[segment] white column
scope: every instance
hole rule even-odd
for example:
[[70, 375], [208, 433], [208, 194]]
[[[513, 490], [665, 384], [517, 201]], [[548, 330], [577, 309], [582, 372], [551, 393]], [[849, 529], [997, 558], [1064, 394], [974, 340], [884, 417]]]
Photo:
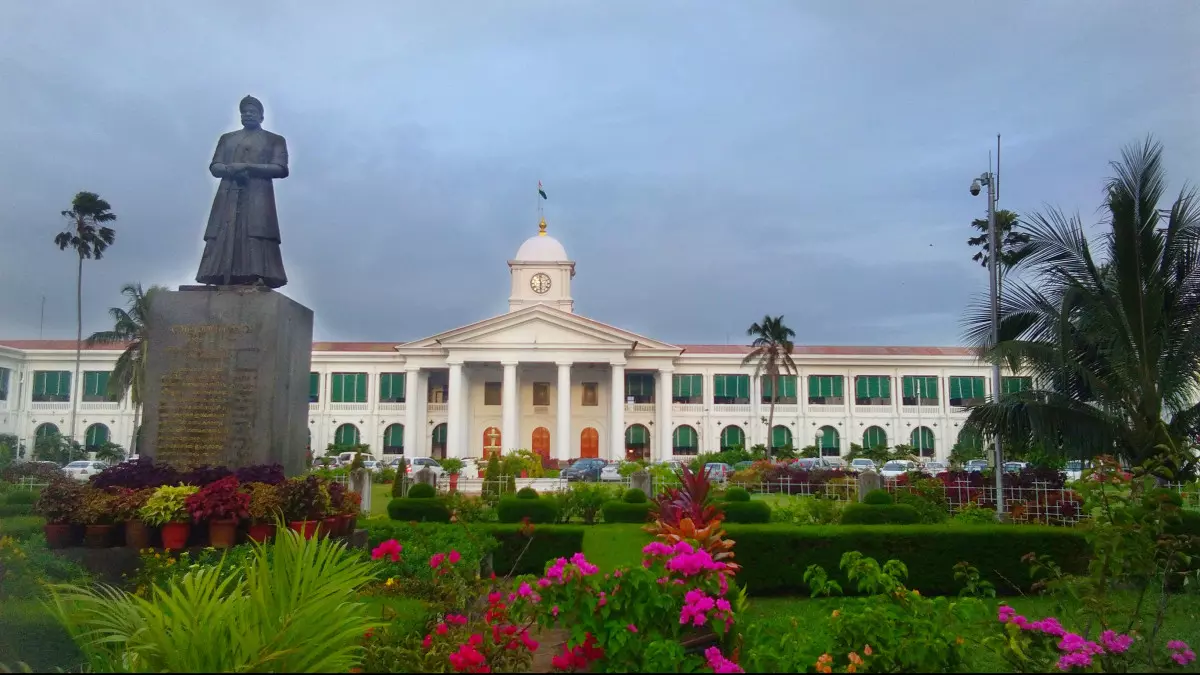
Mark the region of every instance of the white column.
[[462, 457], [463, 448], [462, 448], [465, 437], [463, 426], [465, 396], [463, 370], [463, 363], [449, 363], [447, 418], [447, 444], [446, 457]]
[[420, 370], [415, 367], [405, 367], [405, 412], [403, 437], [404, 449], [404, 457], [409, 458], [417, 456], [415, 442], [422, 437], [424, 429], [418, 427], [418, 380], [420, 376]]
[[625, 455], [624, 450], [624, 437], [625, 427], [624, 420], [625, 398], [625, 369], [624, 364], [612, 364], [612, 378], [610, 386], [612, 392], [610, 426], [610, 459], [623, 459]]
[[[417, 407], [416, 426], [413, 430], [412, 445], [412, 452], [414, 457], [427, 457], [432, 456], [429, 441], [432, 426], [428, 424], [428, 387], [429, 375], [428, 371], [417, 371], [416, 398], [415, 404]], [[410, 442], [406, 437], [406, 445]]]
[[571, 438], [574, 438], [571, 423], [571, 363], [558, 363], [557, 404], [555, 454], [557, 459], [563, 461], [570, 459]]
[[759, 376], [752, 372], [750, 386], [751, 421], [750, 428], [746, 430], [746, 446], [745, 448], [748, 452], [758, 441], [760, 431], [764, 426], [760, 420], [763, 415], [762, 408], [762, 377]]
[[517, 426], [519, 418], [518, 405], [519, 407], [517, 380], [517, 362], [503, 362], [502, 403], [501, 452], [522, 447], [517, 441], [519, 434]]
[[673, 389], [673, 369], [659, 369], [655, 389], [657, 437], [650, 440], [652, 449], [651, 460], [660, 462], [670, 459], [673, 454], [671, 446], [673, 431], [672, 415], [673, 407], [672, 395]]

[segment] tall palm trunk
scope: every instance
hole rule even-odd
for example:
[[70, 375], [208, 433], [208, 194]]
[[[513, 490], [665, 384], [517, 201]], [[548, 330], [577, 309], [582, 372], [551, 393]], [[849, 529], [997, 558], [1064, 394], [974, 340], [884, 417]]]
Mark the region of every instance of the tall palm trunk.
[[[76, 356], [74, 374], [70, 387], [70, 398], [71, 406], [69, 430], [69, 439], [73, 441], [76, 439], [76, 425], [78, 402], [83, 390], [80, 380], [82, 337], [82, 310], [81, 306], [82, 284], [82, 269], [84, 257], [80, 253], [78, 262], [77, 279], [77, 327]], [[80, 394], [76, 395], [77, 387]]]
[[139, 453], [137, 446], [139, 427], [141, 407], [140, 403], [131, 401], [134, 407], [133, 425], [133, 429], [131, 437], [130, 449], [128, 455], [131, 456]]
[[770, 406], [769, 408], [768, 427], [767, 459], [773, 458], [773, 422], [777, 398], [778, 396], [779, 376], [777, 372], [772, 375], [773, 388]]

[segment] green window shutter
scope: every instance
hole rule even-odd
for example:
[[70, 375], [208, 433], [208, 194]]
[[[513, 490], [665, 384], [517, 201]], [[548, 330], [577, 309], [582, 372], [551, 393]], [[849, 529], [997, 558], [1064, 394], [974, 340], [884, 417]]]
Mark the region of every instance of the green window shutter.
[[822, 378], [818, 376], [808, 376], [808, 388], [810, 397], [818, 397], [826, 395], [822, 393]]
[[[767, 376], [761, 378], [761, 384], [762, 398], [769, 401], [772, 396], [773, 386], [773, 381], [771, 377]], [[783, 388], [781, 383], [781, 385], [781, 391]]]
[[1002, 378], [1002, 392], [1005, 394], [1018, 393], [1027, 390], [1032, 389], [1032, 378], [1023, 376], [1015, 376], [1011, 377], [1006, 377]]
[[447, 428], [446, 422], [436, 426], [433, 431], [432, 438], [434, 444], [446, 444]]
[[36, 371], [34, 374], [33, 389], [33, 396], [43, 396], [46, 392], [46, 373], [43, 371]]
[[869, 378], [865, 376], [857, 376], [855, 380], [856, 398], [870, 398], [869, 389]]
[[714, 397], [726, 397], [726, 376], [722, 375], [716, 375], [714, 378]]
[[781, 425], [777, 425], [772, 429], [771, 438], [771, 448], [780, 448], [792, 444], [792, 433], [788, 427]]
[[902, 396], [906, 398], [910, 398], [915, 396], [915, 378], [911, 376], [902, 376]]
[[962, 382], [963, 378], [957, 377], [949, 377], [949, 399], [956, 399], [965, 398], [962, 394], [963, 387]]
[[823, 434], [821, 440], [821, 447], [827, 449], [835, 449], [840, 447], [840, 437], [837, 430], [834, 428], [829, 426], [825, 426], [821, 428]]
[[636, 424], [629, 427], [626, 431], [626, 446], [637, 446], [646, 444], [646, 427]]
[[781, 397], [787, 398], [788, 397], [795, 398], [797, 394], [797, 376], [782, 376], [780, 379], [780, 383]]
[[881, 428], [877, 426], [871, 426], [864, 431], [863, 440], [863, 448], [870, 449], [880, 445], [887, 446], [887, 436], [885, 431]]
[[673, 447], [684, 448], [695, 448], [697, 445], [697, 438], [696, 431], [690, 426], [684, 425], [676, 428], [674, 434], [673, 443]]
[[363, 403], [367, 401], [367, 374], [360, 373], [356, 375], [356, 385], [354, 402], [359, 403]]
[[[696, 397], [703, 397], [704, 387], [704, 375], [691, 375], [691, 396]], [[693, 430], [693, 436], [695, 435], [695, 431]]]
[[340, 373], [334, 373], [331, 377], [331, 383], [330, 402], [337, 403], [343, 402], [343, 397], [344, 375]]
[[734, 375], [735, 391], [735, 397], [739, 399], [749, 399], [749, 391], [750, 379], [748, 375]]
[[986, 385], [985, 378], [981, 377], [972, 378], [972, 398], [982, 398], [986, 397]]
[[672, 394], [673, 398], [682, 396], [682, 377], [679, 375], [673, 375], [672, 380], [672, 387], [673, 389]]
[[93, 447], [101, 445], [107, 442], [109, 438], [109, 430], [107, 426], [103, 424], [93, 424], [86, 429], [85, 440], [85, 447]]
[[745, 441], [744, 432], [739, 426], [733, 425], [725, 427], [722, 431], [720, 444], [722, 448], [729, 448], [735, 446], [745, 446]]
[[832, 378], [833, 392], [833, 397], [839, 397], [843, 396], [843, 390], [844, 378], [841, 376], [835, 376]]
[[382, 373], [379, 378], [379, 401], [385, 401], [390, 398], [391, 390], [391, 376], [387, 373]]
[[404, 427], [400, 424], [393, 424], [388, 427], [385, 436], [384, 446], [389, 447], [398, 447], [403, 449], [404, 445]]
[[356, 426], [347, 423], [338, 427], [335, 433], [335, 444], [340, 445], [355, 445], [359, 443], [359, 432]]
[[320, 374], [315, 372], [310, 372], [310, 389], [309, 393], [310, 401], [314, 402], [319, 400], [320, 380]]
[[890, 385], [891, 387], [891, 377], [882, 376], [877, 378], [879, 383], [879, 397], [891, 399]]
[[922, 397], [927, 399], [931, 398], [936, 399], [938, 398], [938, 377], [925, 377], [921, 386], [921, 391]]

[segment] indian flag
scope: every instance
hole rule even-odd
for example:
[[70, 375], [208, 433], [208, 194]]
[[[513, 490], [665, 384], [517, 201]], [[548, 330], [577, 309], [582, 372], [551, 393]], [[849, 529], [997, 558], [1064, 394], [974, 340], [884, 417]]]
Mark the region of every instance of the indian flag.
[[539, 179], [538, 186], [538, 193], [543, 199], [547, 199], [547, 195], [543, 188], [541, 181]]

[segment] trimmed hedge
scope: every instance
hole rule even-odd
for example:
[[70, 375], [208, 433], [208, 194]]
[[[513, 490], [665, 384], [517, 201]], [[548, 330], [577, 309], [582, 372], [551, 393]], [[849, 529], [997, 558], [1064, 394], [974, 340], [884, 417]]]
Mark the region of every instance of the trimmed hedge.
[[541, 525], [533, 528], [532, 539], [523, 532], [526, 526], [507, 524], [486, 524], [474, 526], [492, 534], [500, 544], [493, 554], [493, 569], [497, 576], [544, 573], [547, 563], [561, 557], [568, 558], [583, 550], [584, 527], [568, 525]]
[[894, 525], [915, 524], [920, 521], [920, 515], [915, 507], [905, 504], [897, 504], [875, 505], [864, 503], [860, 504], [851, 504], [845, 507], [842, 513], [841, 521], [842, 525]]
[[428, 522], [449, 523], [451, 516], [450, 510], [441, 500], [434, 498], [408, 498], [399, 498], [391, 500], [386, 508], [391, 519], [406, 522]]
[[725, 522], [750, 524], [755, 523], [769, 523], [771, 516], [771, 507], [763, 501], [731, 501], [724, 504]]
[[651, 504], [645, 501], [638, 503], [632, 503], [625, 501], [611, 500], [604, 503], [601, 509], [605, 523], [644, 523], [648, 521], [651, 508]]
[[40, 495], [40, 491], [28, 490], [13, 490], [13, 491], [0, 495], [0, 503], [11, 505], [31, 505], [35, 503]]
[[748, 502], [751, 498], [750, 493], [744, 488], [737, 486], [735, 486], [728, 489], [725, 494], [725, 500], [728, 502]]
[[416, 483], [409, 488], [407, 497], [410, 499], [431, 499], [436, 497], [436, 490], [433, 486], [426, 483]]
[[524, 487], [516, 492], [516, 497], [520, 499], [537, 499], [539, 496], [535, 489], [531, 487]]
[[33, 515], [33, 506], [30, 504], [14, 503], [0, 503], [0, 517], [26, 516]]
[[999, 525], [948, 527], [941, 525], [872, 526], [729, 525], [726, 529], [729, 537], [735, 541], [735, 561], [744, 567], [738, 579], [746, 581], [751, 595], [807, 595], [811, 592], [803, 580], [805, 570], [813, 563], [824, 568], [831, 578], [839, 581], [847, 595], [857, 592], [838, 567], [843, 553], [857, 551], [882, 563], [894, 558], [906, 564], [909, 574], [907, 585], [927, 595], [956, 595], [962, 586], [954, 579], [953, 566], [963, 560], [977, 567], [982, 577], [993, 583], [999, 595], [1012, 594], [1028, 590], [1032, 583], [1029, 567], [1020, 560], [1027, 553], [1049, 554], [1068, 574], [1085, 572], [1091, 550], [1083, 534], [1069, 528], [1025, 525]]
[[622, 499], [625, 503], [636, 504], [647, 503], [647, 497], [644, 491], [638, 488], [630, 488], [623, 494]]
[[864, 497], [862, 503], [870, 505], [890, 505], [894, 503], [894, 499], [886, 490], [880, 489], [869, 491]]
[[498, 520], [502, 523], [520, 523], [527, 517], [531, 523], [553, 523], [557, 520], [558, 512], [558, 507], [556, 502], [550, 499], [538, 498], [525, 498], [506, 496], [500, 499], [497, 509]]

